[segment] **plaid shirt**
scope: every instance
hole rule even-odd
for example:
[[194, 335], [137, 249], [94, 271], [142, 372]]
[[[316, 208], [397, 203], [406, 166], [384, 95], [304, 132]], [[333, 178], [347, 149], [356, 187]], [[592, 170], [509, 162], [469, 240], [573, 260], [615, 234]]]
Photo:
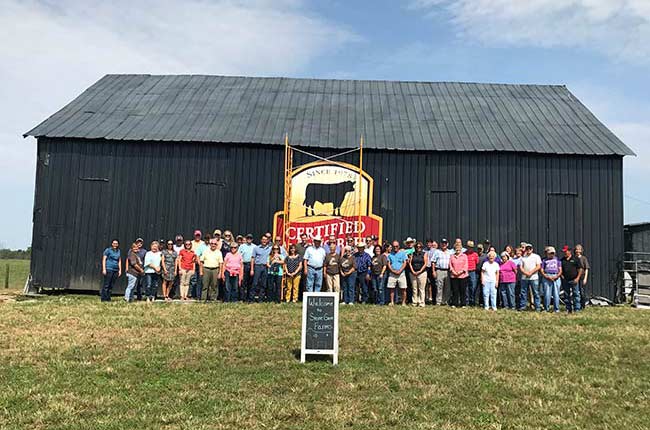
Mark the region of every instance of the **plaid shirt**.
[[371, 264], [372, 264], [371, 257], [364, 251], [360, 252], [356, 252], [354, 255], [357, 268], [357, 273], [361, 274], [365, 274], [369, 273]]
[[453, 250], [448, 249], [444, 252], [441, 248], [435, 251], [435, 256], [433, 262], [435, 265], [436, 269], [449, 269], [450, 256], [454, 254]]

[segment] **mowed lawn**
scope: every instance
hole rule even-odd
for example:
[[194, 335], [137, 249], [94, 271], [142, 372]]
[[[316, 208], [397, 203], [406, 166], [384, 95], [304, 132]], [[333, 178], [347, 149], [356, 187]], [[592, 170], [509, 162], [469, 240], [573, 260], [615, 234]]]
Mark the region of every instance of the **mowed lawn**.
[[5, 289], [7, 266], [9, 269], [9, 290], [18, 290], [22, 291], [23, 289], [30, 270], [30, 260], [12, 259], [0, 259], [0, 294], [2, 294]]
[[299, 364], [301, 306], [288, 304], [126, 304], [118, 300], [102, 305], [96, 297], [73, 295], [0, 303], [0, 428], [5, 429], [409, 429], [646, 429], [650, 427], [650, 312], [627, 308], [591, 309], [579, 315], [493, 312], [471, 309], [342, 306], [340, 312], [340, 364], [336, 367], [321, 359]]

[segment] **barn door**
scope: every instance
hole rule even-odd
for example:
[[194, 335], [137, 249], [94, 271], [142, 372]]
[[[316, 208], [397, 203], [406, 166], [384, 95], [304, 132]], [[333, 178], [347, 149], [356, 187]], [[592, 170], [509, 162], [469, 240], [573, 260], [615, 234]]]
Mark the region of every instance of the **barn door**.
[[549, 193], [547, 196], [547, 244], [560, 247], [566, 244], [572, 247], [583, 240], [582, 235], [582, 221], [581, 200], [577, 193]]
[[108, 199], [109, 179], [98, 177], [80, 177], [78, 181], [76, 205], [74, 215], [73, 237], [65, 251], [70, 254], [71, 267], [65, 267], [65, 271], [70, 271], [70, 289], [99, 289], [99, 284], [101, 277], [101, 263], [102, 253], [109, 244], [115, 232], [111, 230], [110, 226], [114, 225]]
[[430, 194], [428, 203], [425, 230], [427, 235], [431, 234], [434, 239], [438, 241], [441, 237], [445, 237], [451, 240], [456, 237], [459, 231], [459, 219], [458, 196], [456, 190], [432, 190]]

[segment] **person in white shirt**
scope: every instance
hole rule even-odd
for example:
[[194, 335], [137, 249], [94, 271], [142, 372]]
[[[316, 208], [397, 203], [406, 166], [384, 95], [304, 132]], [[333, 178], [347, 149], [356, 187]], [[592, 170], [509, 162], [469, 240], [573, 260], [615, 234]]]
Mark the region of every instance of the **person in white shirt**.
[[533, 294], [535, 310], [540, 311], [539, 277], [538, 273], [541, 267], [541, 257], [533, 252], [533, 245], [528, 242], [525, 246], [524, 256], [522, 256], [519, 269], [521, 273], [521, 278], [520, 283], [521, 285], [518, 310], [521, 311], [525, 309], [527, 304], [527, 298], [529, 289], [531, 289]]
[[481, 266], [481, 279], [484, 307], [485, 310], [491, 309], [496, 312], [497, 308], [496, 304], [497, 282], [499, 278], [499, 272], [500, 268], [499, 264], [495, 261], [496, 257], [496, 253], [493, 251], [488, 252], [488, 260]]
[[306, 275], [306, 288], [307, 292], [316, 292], [321, 291], [323, 279], [324, 266], [324, 262], [327, 255], [326, 251], [322, 248], [321, 244], [322, 240], [320, 236], [316, 236], [312, 238], [313, 244], [306, 249], [304, 257], [304, 275]]

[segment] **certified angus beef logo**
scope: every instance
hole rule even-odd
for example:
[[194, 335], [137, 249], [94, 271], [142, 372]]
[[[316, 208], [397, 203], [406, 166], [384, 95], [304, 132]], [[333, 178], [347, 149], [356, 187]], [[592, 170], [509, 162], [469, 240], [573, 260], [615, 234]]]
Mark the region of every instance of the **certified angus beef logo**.
[[[290, 244], [298, 241], [302, 232], [312, 236], [323, 236], [336, 235], [340, 241], [350, 234], [354, 236], [361, 234], [361, 236], [376, 235], [381, 237], [382, 219], [372, 213], [373, 179], [364, 171], [359, 179], [359, 169], [355, 166], [343, 163], [315, 162], [303, 166], [293, 172], [291, 182], [291, 195], [289, 205], [288, 236]], [[284, 212], [276, 212], [274, 222], [274, 233], [281, 236], [284, 230]]]

